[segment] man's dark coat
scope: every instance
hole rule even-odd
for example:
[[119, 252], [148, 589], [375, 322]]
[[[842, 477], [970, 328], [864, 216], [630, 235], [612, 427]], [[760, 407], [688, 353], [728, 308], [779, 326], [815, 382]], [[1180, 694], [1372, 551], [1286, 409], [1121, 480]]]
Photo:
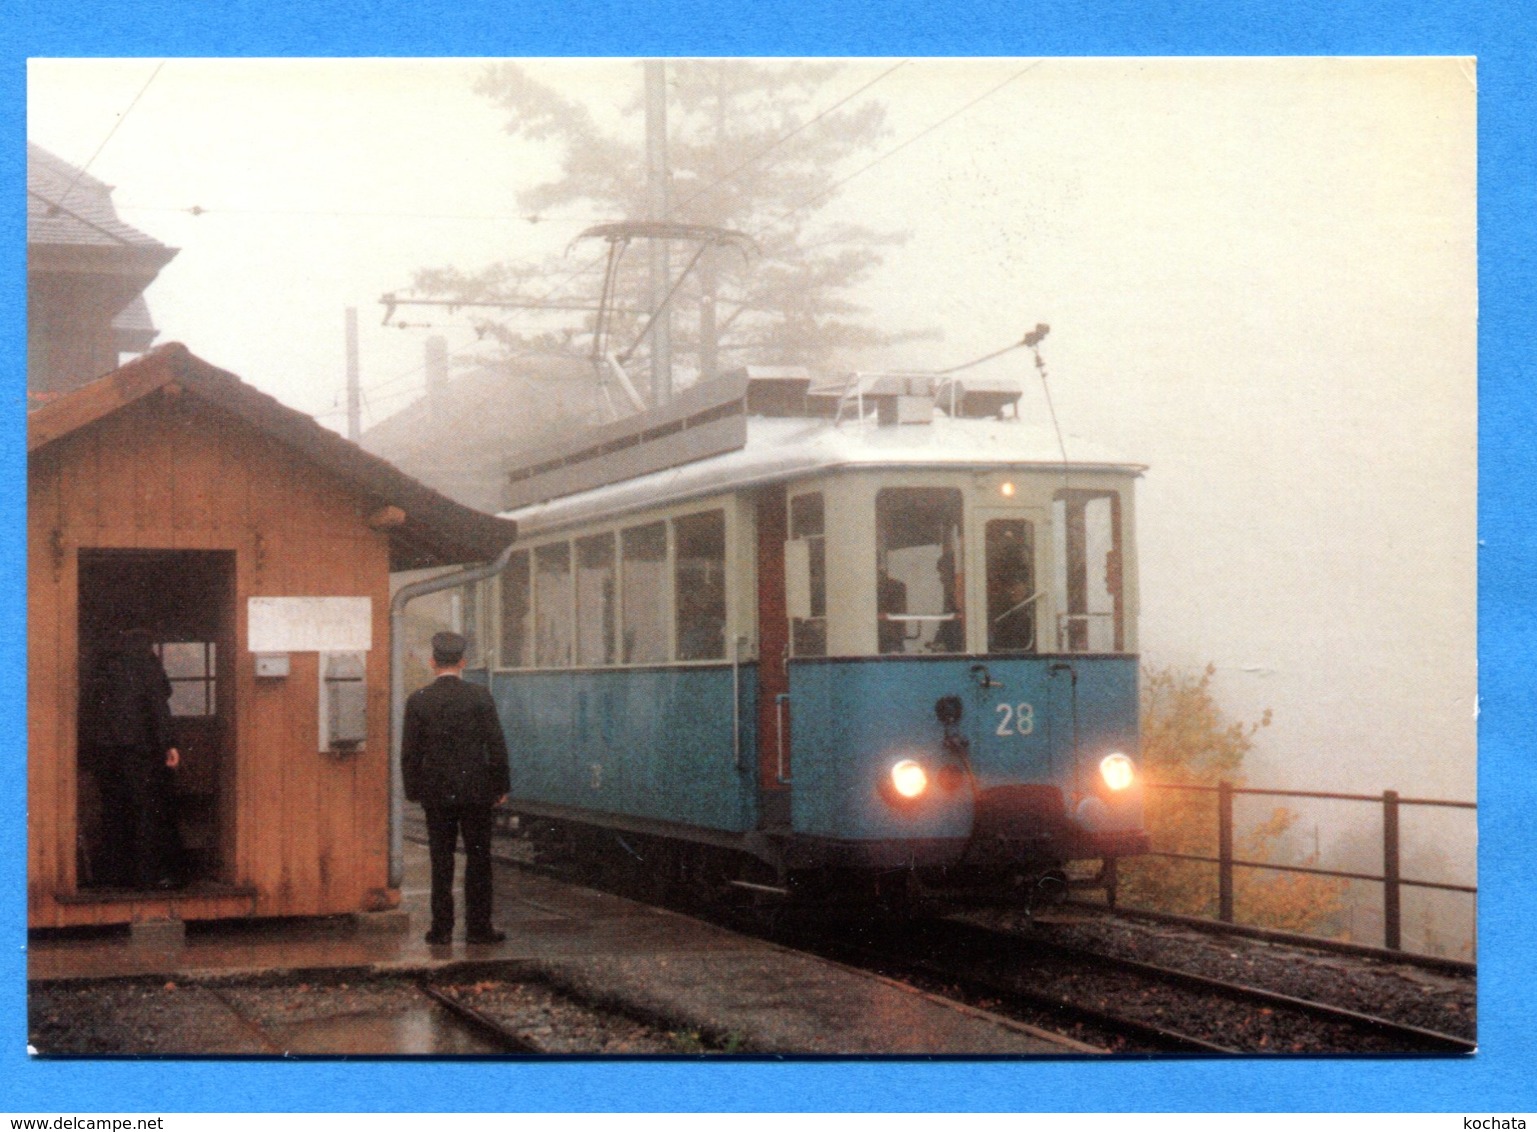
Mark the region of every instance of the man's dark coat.
[[175, 744], [171, 714], [168, 703], [171, 687], [161, 662], [148, 648], [140, 651], [119, 644], [107, 652], [86, 688], [83, 705], [86, 717], [86, 744], [98, 748], [132, 748], [162, 759]]
[[491, 696], [484, 688], [453, 676], [440, 676], [434, 683], [413, 693], [406, 702], [402, 742], [402, 766], [406, 798], [429, 807], [492, 806], [511, 789], [508, 750]]

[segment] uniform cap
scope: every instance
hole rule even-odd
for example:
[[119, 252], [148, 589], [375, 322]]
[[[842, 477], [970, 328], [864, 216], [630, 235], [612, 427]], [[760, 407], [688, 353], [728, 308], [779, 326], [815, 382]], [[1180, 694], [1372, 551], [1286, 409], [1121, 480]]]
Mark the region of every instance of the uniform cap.
[[451, 666], [457, 664], [464, 656], [467, 646], [467, 639], [459, 633], [445, 631], [434, 634], [432, 641], [433, 661], [440, 666]]

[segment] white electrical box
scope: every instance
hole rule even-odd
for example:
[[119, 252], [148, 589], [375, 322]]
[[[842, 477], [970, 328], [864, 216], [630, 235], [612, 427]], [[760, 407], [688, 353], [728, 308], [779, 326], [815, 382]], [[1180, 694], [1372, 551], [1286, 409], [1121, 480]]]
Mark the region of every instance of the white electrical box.
[[356, 651], [320, 653], [320, 721], [321, 751], [356, 753], [362, 749], [367, 733], [366, 653]]
[[284, 651], [280, 653], [257, 653], [255, 657], [255, 674], [258, 678], [271, 679], [288, 677], [290, 673], [290, 655]]

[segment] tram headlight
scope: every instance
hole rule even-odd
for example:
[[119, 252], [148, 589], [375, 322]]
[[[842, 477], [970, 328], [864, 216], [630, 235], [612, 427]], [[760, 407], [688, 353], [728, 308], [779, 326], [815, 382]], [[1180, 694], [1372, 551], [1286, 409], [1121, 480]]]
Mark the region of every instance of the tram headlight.
[[928, 775], [920, 764], [910, 759], [905, 759], [898, 762], [891, 768], [890, 775], [891, 787], [900, 798], [912, 800], [921, 796], [928, 788]]
[[1101, 777], [1107, 787], [1114, 792], [1125, 790], [1135, 782], [1135, 768], [1131, 759], [1123, 753], [1115, 752], [1102, 759], [1099, 765]]

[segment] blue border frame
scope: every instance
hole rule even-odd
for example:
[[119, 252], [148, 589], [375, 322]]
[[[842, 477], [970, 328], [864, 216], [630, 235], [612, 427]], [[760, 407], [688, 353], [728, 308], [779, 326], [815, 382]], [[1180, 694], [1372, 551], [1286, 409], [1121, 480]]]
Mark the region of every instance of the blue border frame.
[[1520, 525], [1534, 491], [1533, 307], [1530, 287], [1537, 178], [1532, 143], [1537, 97], [1530, 8], [1514, 0], [1262, 4], [1200, 0], [1180, 6], [1106, 0], [913, 2], [823, 4], [807, 0], [679, 0], [665, 17], [642, 5], [588, 3], [321, 4], [311, 0], [162, 0], [154, 5], [57, 0], [15, 11], [0, 31], [6, 53], [0, 97], [0, 172], [10, 204], [0, 215], [7, 392], [0, 474], [18, 488], [1, 499], [0, 634], [24, 657], [24, 211], [25, 59], [29, 56], [368, 55], [1181, 55], [1374, 54], [1478, 56], [1480, 177], [1481, 780], [1500, 785], [1482, 797], [1481, 1054], [1463, 1061], [1375, 1060], [980, 1063], [924, 1062], [454, 1064], [450, 1063], [30, 1062], [23, 1053], [25, 892], [24, 678], [20, 659], [6, 670], [5, 757], [0, 763], [0, 857], [4, 951], [0, 1004], [7, 1040], [0, 1042], [0, 1104], [14, 1111], [58, 1112], [505, 1110], [1078, 1110], [1280, 1110], [1526, 1112], [1537, 1110], [1537, 1042], [1521, 1008], [1537, 915], [1521, 837], [1532, 828], [1533, 774], [1517, 751], [1532, 732], [1534, 689], [1523, 647], [1531, 638], [1534, 529]]

